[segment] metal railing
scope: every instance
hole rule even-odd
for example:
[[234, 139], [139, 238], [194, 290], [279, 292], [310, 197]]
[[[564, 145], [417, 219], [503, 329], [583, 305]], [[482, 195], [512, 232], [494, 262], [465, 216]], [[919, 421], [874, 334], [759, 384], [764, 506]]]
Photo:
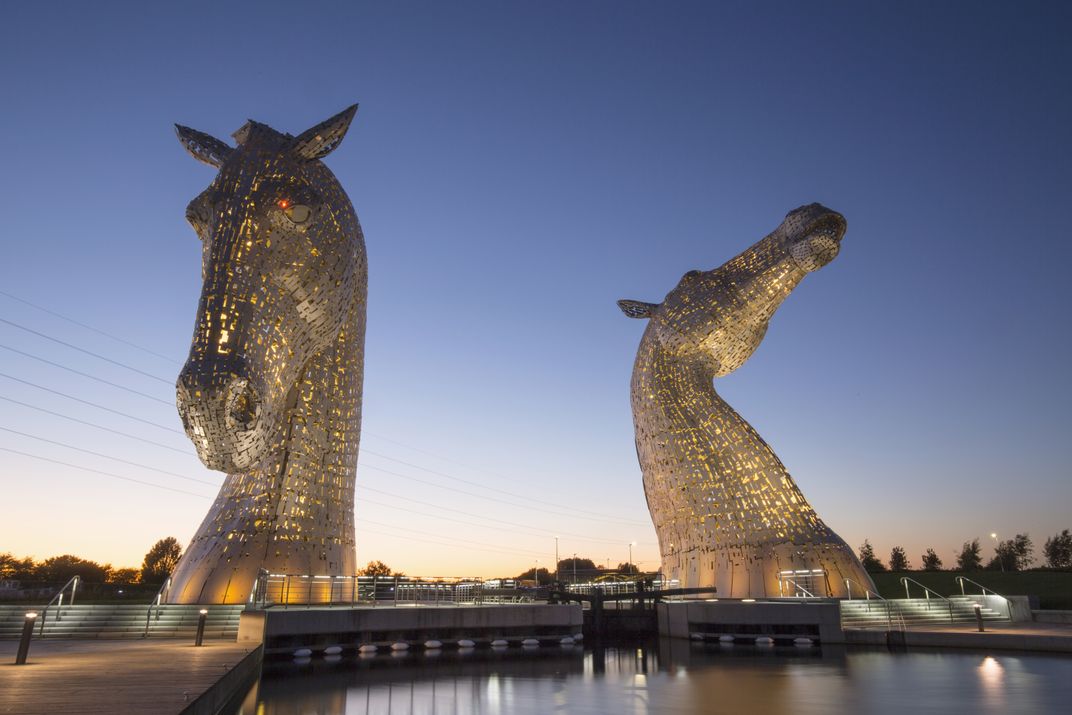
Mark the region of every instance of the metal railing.
[[989, 604], [988, 599], [993, 598], [1000, 599], [1004, 604], [1010, 621], [1012, 620], [1011, 607], [1011, 603], [1009, 599], [1003, 596], [975, 581], [963, 576], [958, 576], [954, 579], [960, 587], [962, 597], [972, 595], [965, 592], [965, 582], [969, 583], [979, 588], [984, 602], [989, 609]]
[[425, 578], [398, 576], [335, 576], [292, 574], [274, 574], [262, 571], [255, 583], [246, 607], [253, 609], [261, 609], [273, 606], [289, 607], [294, 606], [334, 606], [467, 605], [527, 602], [534, 600], [536, 590], [519, 588], [514, 582], [488, 581], [478, 578], [449, 577]]
[[152, 618], [155, 611], [156, 621], [160, 618], [161, 607], [168, 596], [170, 587], [172, 580], [170, 574], [160, 588], [147, 609], [143, 637], [148, 637]]
[[916, 585], [923, 590], [928, 610], [932, 610], [931, 601], [932, 594], [945, 603], [946, 609], [948, 612], [950, 624], [955, 622], [953, 606], [952, 602], [947, 598], [927, 587], [923, 584], [916, 580], [908, 577], [903, 577], [899, 580], [905, 585], [906, 599], [911, 600], [910, 583]]
[[81, 579], [79, 575], [75, 575], [58, 591], [44, 608], [40, 615], [40, 626], [39, 635], [43, 635], [49, 609], [55, 605], [56, 608], [54, 621], [58, 622], [62, 620], [62, 614], [64, 603], [64, 595], [70, 587], [70, 598], [67, 605], [69, 607], [74, 605], [76, 591]]
[[881, 600], [887, 600], [876, 592], [863, 586], [858, 582], [850, 578], [845, 578], [844, 580], [847, 590], [848, 600], [852, 600], [853, 598], [852, 584], [856, 584], [859, 589], [862, 590], [867, 600], [870, 600], [872, 595]]
[[[818, 598], [814, 594], [790, 577], [782, 575], [783, 576], [779, 576], [779, 582], [780, 596], [791, 598]], [[781, 592], [783, 582], [792, 585], [796, 592], [791, 596], [786, 596]]]

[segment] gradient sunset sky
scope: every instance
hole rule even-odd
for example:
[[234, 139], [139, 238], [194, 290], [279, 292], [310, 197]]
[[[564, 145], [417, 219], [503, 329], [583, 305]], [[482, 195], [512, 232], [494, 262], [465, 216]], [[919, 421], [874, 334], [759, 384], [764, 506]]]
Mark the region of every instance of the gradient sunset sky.
[[40, 558], [66, 552], [119, 565], [137, 565], [152, 542], [170, 534], [188, 542], [223, 478], [200, 465], [179, 424], [172, 385], [188, 349], [200, 285], [200, 245], [183, 218], [186, 204], [212, 180], [214, 171], [188, 157], [173, 134], [176, 121], [226, 139], [250, 117], [294, 135], [356, 101], [362, 106], [342, 146], [326, 159], [353, 201], [365, 231], [370, 267], [364, 425], [357, 494], [358, 562], [378, 559], [414, 575], [514, 575], [559, 553], [623, 563], [632, 540], [641, 567], [655, 569], [659, 558], [634, 451], [628, 380], [643, 325], [619, 314], [616, 298], [659, 301], [688, 269], [713, 269], [772, 230], [790, 209], [816, 200], [845, 214], [849, 228], [838, 260], [806, 280], [778, 312], [757, 355], [716, 387], [774, 448], [822, 518], [855, 547], [868, 537], [882, 557], [901, 544], [915, 566], [928, 546], [950, 564], [962, 541], [1027, 531], [1037, 542], [1072, 524], [1068, 209], [1072, 202], [1072, 86], [1071, 4], [1050, 2], [748, 3], [627, 2], [425, 3], [99, 3], [17, 3], [5, 8], [0, 44], [5, 88], [0, 123], [0, 239], [0, 478], [3, 490], [0, 550]]

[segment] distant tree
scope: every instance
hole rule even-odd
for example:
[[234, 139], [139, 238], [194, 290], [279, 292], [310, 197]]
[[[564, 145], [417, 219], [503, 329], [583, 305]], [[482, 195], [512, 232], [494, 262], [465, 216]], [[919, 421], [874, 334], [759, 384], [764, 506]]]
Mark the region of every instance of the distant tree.
[[987, 569], [1002, 569], [1006, 571], [1021, 571], [1025, 569], [1034, 561], [1033, 552], [1033, 544], [1028, 534], [1017, 534], [1014, 538], [1000, 542], [995, 549], [995, 555], [987, 565]]
[[141, 569], [141, 582], [148, 584], [161, 584], [168, 578], [174, 569], [182, 553], [182, 548], [178, 541], [175, 537], [167, 537], [156, 542], [145, 555]]
[[573, 557], [560, 560], [558, 563], [558, 568], [559, 578], [564, 581], [572, 581], [576, 577], [577, 580], [592, 578], [599, 570], [593, 560], [586, 558]]
[[36, 566], [32, 558], [28, 557], [20, 559], [9, 553], [5, 552], [0, 554], [0, 580], [28, 580], [33, 578]]
[[1051, 568], [1058, 569], [1065, 569], [1072, 568], [1072, 534], [1068, 529], [1064, 529], [1062, 532], [1048, 539], [1045, 543], [1043, 550], [1047, 565]]
[[140, 578], [140, 569], [130, 568], [119, 568], [110, 571], [107, 578], [108, 583], [128, 585], [138, 583]]
[[623, 562], [618, 564], [616, 569], [618, 573], [622, 574], [635, 575], [640, 573], [638, 567], [634, 564]]
[[859, 551], [859, 558], [866, 571], [871, 572], [882, 572], [887, 569], [881, 561], [875, 554], [872, 546], [866, 538]]
[[34, 576], [36, 580], [60, 585], [77, 575], [87, 583], [105, 583], [111, 567], [70, 555], [62, 555], [60, 556], [52, 557], [36, 565]]
[[889, 562], [889, 570], [898, 572], [907, 571], [910, 567], [905, 550], [899, 546], [894, 546], [891, 551]]
[[930, 548], [928, 548], [922, 558], [923, 571], [940, 571], [942, 568], [943, 562], [934, 550]]
[[960, 553], [957, 557], [957, 568], [961, 571], [976, 571], [980, 569], [982, 564], [981, 553], [981, 549], [978, 537], [969, 542], [965, 542]]
[[377, 560], [369, 562], [359, 575], [370, 576], [379, 576], [404, 577], [404, 573], [394, 571], [382, 561]]
[[517, 576], [517, 580], [526, 580], [531, 581], [535, 580], [540, 585], [551, 584], [553, 579], [553, 574], [551, 574], [547, 568], [539, 568], [538, 570], [530, 569]]

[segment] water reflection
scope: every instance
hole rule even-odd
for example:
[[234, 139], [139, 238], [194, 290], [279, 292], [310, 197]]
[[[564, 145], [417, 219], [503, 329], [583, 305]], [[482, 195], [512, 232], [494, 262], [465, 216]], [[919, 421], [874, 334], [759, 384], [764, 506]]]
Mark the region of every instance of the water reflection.
[[430, 656], [416, 651], [404, 657], [387, 654], [361, 658], [346, 654], [333, 662], [318, 657], [303, 665], [288, 662], [268, 662], [261, 678], [235, 712], [244, 715], [346, 714], [351, 715], [541, 714], [758, 713], [777, 715], [841, 712], [903, 715], [907, 712], [946, 713], [1062, 713], [1072, 697], [1071, 657], [1032, 655], [985, 655], [946, 651], [893, 653], [877, 650], [774, 648], [708, 645], [666, 640], [642, 648], [602, 648], [478, 649], [463, 655], [449, 650]]

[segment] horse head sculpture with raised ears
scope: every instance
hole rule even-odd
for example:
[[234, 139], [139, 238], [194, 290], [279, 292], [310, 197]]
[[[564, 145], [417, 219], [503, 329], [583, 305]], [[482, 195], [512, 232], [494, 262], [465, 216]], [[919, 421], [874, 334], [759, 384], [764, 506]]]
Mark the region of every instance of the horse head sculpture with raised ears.
[[202, 241], [202, 287], [190, 355], [177, 380], [177, 406], [186, 432], [206, 467], [228, 473], [218, 496], [176, 568], [167, 600], [184, 603], [237, 603], [247, 600], [260, 570], [315, 575], [348, 575], [354, 573], [354, 487], [360, 427], [367, 284], [367, 262], [363, 236], [351, 202], [330, 170], [320, 160], [340, 144], [356, 112], [355, 105], [295, 137], [251, 120], [235, 133], [236, 147], [193, 129], [177, 125], [179, 139], [194, 157], [220, 170], [208, 188], [190, 202], [185, 215]]

